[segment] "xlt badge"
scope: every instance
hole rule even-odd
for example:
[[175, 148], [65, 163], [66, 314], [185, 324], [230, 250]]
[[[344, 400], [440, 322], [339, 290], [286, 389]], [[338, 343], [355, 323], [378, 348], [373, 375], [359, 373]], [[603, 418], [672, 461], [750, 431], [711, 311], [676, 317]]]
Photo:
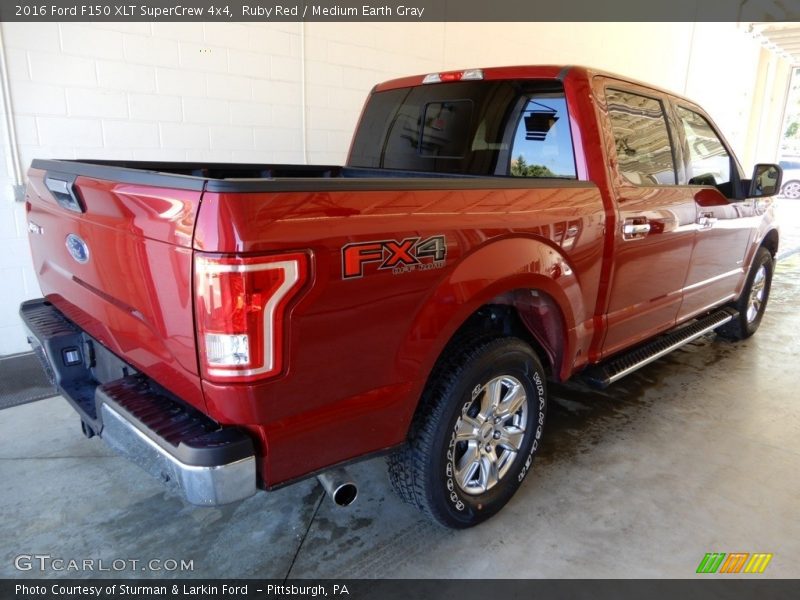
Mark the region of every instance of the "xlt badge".
[[444, 267], [447, 249], [444, 234], [423, 239], [418, 237], [406, 238], [401, 241], [391, 240], [361, 242], [347, 245], [342, 248], [342, 259], [343, 279], [349, 279], [363, 277], [366, 266], [375, 264], [377, 270], [390, 270], [396, 274]]

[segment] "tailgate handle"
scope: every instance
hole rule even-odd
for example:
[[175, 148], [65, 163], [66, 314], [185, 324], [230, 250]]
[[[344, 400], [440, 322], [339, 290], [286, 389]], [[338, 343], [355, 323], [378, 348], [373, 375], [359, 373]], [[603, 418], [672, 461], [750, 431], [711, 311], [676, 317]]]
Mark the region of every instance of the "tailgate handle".
[[74, 187], [76, 176], [71, 174], [67, 174], [47, 172], [44, 179], [45, 185], [59, 204], [59, 205], [68, 210], [81, 213], [86, 212], [83, 204], [75, 191]]

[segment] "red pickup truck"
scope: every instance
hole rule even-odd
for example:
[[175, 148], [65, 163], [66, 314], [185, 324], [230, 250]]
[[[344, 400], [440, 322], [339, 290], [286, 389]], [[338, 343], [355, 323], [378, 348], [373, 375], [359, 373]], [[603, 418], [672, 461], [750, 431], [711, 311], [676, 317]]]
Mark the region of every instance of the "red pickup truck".
[[79, 413], [85, 435], [98, 435], [198, 505], [224, 504], [316, 474], [338, 504], [353, 501], [357, 488], [342, 467], [350, 461], [387, 452], [390, 478], [399, 495], [447, 527], [471, 527], [499, 511], [527, 476], [544, 430], [548, 382], [579, 375], [602, 387], [708, 331], [741, 340], [757, 330], [767, 302], [778, 240], [769, 199], [781, 186], [779, 166], [758, 164], [749, 180], [707, 113], [685, 98], [614, 75], [577, 67], [533, 66], [464, 70], [398, 79], [377, 85], [368, 97], [345, 166], [35, 160], [29, 172], [26, 206], [32, 253], [43, 296], [20, 306], [31, 342], [60, 391]]

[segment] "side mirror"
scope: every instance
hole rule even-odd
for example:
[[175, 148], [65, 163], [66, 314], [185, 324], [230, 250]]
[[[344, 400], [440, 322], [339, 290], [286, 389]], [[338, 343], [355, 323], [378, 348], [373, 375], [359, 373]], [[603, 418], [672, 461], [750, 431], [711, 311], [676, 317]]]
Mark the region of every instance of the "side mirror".
[[782, 179], [782, 170], [780, 166], [776, 164], [759, 163], [755, 165], [748, 193], [748, 197], [766, 197], [776, 195], [780, 190]]

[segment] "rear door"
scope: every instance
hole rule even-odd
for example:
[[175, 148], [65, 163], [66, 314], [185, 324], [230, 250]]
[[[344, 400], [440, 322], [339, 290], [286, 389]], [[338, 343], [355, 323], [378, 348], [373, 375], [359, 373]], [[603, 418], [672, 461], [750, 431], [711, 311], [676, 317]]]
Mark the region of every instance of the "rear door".
[[600, 78], [600, 86], [595, 82], [596, 95], [605, 99], [600, 112], [610, 163], [609, 168], [618, 219], [613, 241], [613, 263], [607, 309], [607, 330], [602, 353], [607, 356], [674, 326], [681, 303], [682, 292], [694, 241], [695, 206], [692, 197], [678, 186], [681, 162], [668, 122], [669, 114], [666, 97], [650, 89], [611, 79]]

